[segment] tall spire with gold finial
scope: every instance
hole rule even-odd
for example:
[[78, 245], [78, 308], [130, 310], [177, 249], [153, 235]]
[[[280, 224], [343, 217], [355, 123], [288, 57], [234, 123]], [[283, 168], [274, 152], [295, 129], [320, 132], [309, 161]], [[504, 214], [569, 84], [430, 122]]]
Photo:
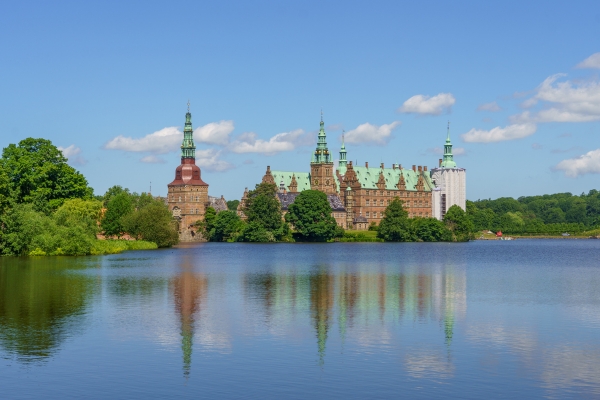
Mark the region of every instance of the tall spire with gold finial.
[[453, 159], [452, 148], [452, 144], [450, 139], [450, 135], [449, 131], [450, 121], [448, 121], [447, 134], [447, 138], [444, 147], [444, 151], [443, 160], [441, 166], [441, 167], [446, 168], [455, 168], [457, 167], [456, 163]]
[[342, 176], [345, 174], [347, 169], [347, 155], [345, 147], [345, 131], [343, 131], [342, 136], [342, 143], [339, 154], [340, 158], [338, 164], [338, 170]]
[[324, 128], [323, 113], [321, 109], [321, 115], [320, 128], [318, 136], [317, 148], [313, 154], [311, 161], [311, 163], [315, 163], [319, 164], [322, 163], [331, 163], [331, 156], [327, 148], [326, 135]]
[[195, 159], [195, 145], [193, 139], [193, 131], [191, 118], [190, 107], [190, 103], [188, 99], [187, 107], [188, 105], [188, 110], [186, 114], [186, 117], [184, 129], [184, 138], [181, 147], [181, 159]]

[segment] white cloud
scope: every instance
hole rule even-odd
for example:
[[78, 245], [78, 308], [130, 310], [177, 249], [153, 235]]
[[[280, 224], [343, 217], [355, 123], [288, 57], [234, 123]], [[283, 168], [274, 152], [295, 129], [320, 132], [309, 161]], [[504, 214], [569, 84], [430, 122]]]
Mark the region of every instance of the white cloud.
[[523, 102], [522, 107], [528, 108], [536, 105], [541, 102], [547, 107], [537, 112], [525, 111], [510, 118], [513, 123], [540, 122], [587, 122], [600, 120], [600, 81], [596, 80], [584, 82], [565, 81], [556, 82], [566, 74], [555, 74], [545, 79], [538, 87], [534, 96]]
[[298, 129], [288, 132], [280, 133], [275, 135], [268, 140], [259, 139], [256, 134], [252, 132], [244, 133], [236, 138], [229, 146], [228, 149], [235, 153], [259, 153], [267, 155], [272, 155], [281, 152], [294, 150], [298, 146], [303, 145], [307, 143], [307, 139], [305, 133], [302, 129]]
[[160, 130], [140, 138], [125, 137], [121, 135], [114, 138], [105, 144], [104, 149], [119, 150], [130, 152], [148, 152], [156, 154], [163, 154], [179, 150], [183, 137], [183, 133], [176, 127], [167, 127]]
[[486, 103], [482, 104], [477, 107], [477, 111], [484, 111], [497, 112], [502, 110], [502, 108], [495, 102], [497, 101], [492, 101], [494, 102]]
[[561, 161], [553, 168], [556, 170], [560, 170], [564, 171], [565, 175], [571, 177], [576, 177], [587, 174], [600, 174], [600, 149], [596, 149], [578, 157]]
[[73, 144], [65, 148], [61, 146], [56, 147], [61, 151], [63, 155], [71, 164], [78, 165], [83, 165], [88, 162], [83, 157], [79, 155], [81, 153], [81, 149]]
[[468, 132], [461, 135], [462, 140], [466, 142], [475, 142], [484, 143], [495, 142], [519, 139], [529, 136], [536, 132], [537, 126], [531, 123], [527, 123], [523, 124], [516, 124], [507, 126], [503, 128], [499, 127], [496, 127], [488, 131], [472, 129]]
[[140, 159], [141, 162], [148, 163], [165, 163], [167, 162], [163, 159], [155, 155], [149, 155]]
[[423, 95], [416, 95], [405, 101], [398, 111], [402, 113], [411, 113], [435, 115], [439, 115], [444, 111], [450, 112], [451, 106], [455, 104], [456, 101], [454, 97], [451, 93], [441, 93], [432, 97]]
[[232, 120], [222, 120], [219, 122], [213, 122], [205, 125], [194, 130], [194, 139], [200, 142], [224, 146], [229, 143], [229, 135], [234, 131], [234, 124]]
[[[127, 137], [120, 135], [112, 139], [104, 145], [104, 149], [119, 150], [130, 152], [145, 152], [155, 154], [164, 154], [179, 151], [183, 137], [183, 132], [176, 127], [167, 127], [160, 130], [140, 138]], [[233, 121], [224, 121], [210, 123], [195, 129], [194, 133], [194, 137], [197, 142], [220, 145], [227, 145], [229, 140], [229, 135], [234, 129]]]
[[203, 169], [211, 171], [215, 171], [219, 172], [227, 170], [234, 168], [234, 165], [227, 162], [219, 159], [221, 152], [220, 150], [212, 149], [206, 149], [204, 150], [196, 150], [196, 164]]
[[385, 145], [391, 137], [392, 131], [402, 123], [399, 121], [395, 121], [391, 123], [379, 126], [373, 125], [369, 123], [365, 123], [360, 125], [356, 128], [345, 133], [345, 142], [350, 143], [371, 143], [379, 145]]
[[600, 69], [600, 52], [593, 54], [577, 65], [576, 68], [583, 69]]

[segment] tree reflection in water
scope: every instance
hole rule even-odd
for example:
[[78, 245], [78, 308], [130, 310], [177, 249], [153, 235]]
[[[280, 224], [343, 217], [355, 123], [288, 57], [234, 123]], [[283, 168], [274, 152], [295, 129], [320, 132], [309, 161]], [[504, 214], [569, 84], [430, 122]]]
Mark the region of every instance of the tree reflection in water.
[[78, 269], [90, 268], [90, 264], [69, 257], [68, 268], [59, 256], [51, 258], [4, 258], [0, 270], [0, 344], [8, 353], [16, 356], [18, 360], [25, 363], [45, 360], [50, 357], [58, 350], [65, 339], [77, 333], [82, 326], [86, 308], [95, 288], [93, 277], [73, 272]]

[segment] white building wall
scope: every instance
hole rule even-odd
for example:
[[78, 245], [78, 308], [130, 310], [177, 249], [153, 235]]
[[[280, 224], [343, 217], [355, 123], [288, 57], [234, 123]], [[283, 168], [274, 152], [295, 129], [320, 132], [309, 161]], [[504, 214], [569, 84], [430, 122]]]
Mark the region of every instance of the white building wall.
[[[457, 205], [466, 211], [466, 170], [463, 168], [435, 168], [431, 170], [431, 175], [438, 190], [439, 188], [439, 200], [437, 208], [432, 200], [433, 214], [436, 218], [441, 220], [449, 208], [453, 205]], [[445, 205], [442, 204], [444, 194], [445, 196]]]

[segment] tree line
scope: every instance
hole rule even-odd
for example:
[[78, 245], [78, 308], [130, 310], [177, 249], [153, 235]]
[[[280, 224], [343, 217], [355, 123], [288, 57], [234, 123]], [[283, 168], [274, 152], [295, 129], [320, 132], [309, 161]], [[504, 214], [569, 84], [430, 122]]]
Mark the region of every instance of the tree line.
[[[29, 255], [83, 255], [122, 251], [126, 249], [166, 247], [178, 242], [177, 228], [165, 204], [145, 194], [138, 195], [116, 186], [108, 190], [104, 196], [94, 196], [92, 189], [83, 175], [68, 164], [61, 151], [48, 140], [28, 138], [3, 149], [0, 161], [0, 254], [6, 256]], [[126, 232], [138, 241], [118, 242], [98, 240], [96, 235], [102, 232], [106, 235], [120, 237]]]
[[467, 201], [467, 213], [473, 224], [476, 231], [489, 230], [495, 232], [500, 231], [510, 234], [537, 235], [554, 235], [566, 232], [571, 233], [578, 233], [600, 227], [600, 192], [595, 189], [577, 196], [570, 193], [560, 193], [548, 195], [518, 197], [518, 199], [504, 197], [493, 200], [487, 200]]
[[[277, 197], [277, 188], [276, 184], [262, 183], [249, 193], [242, 210], [247, 219], [240, 218], [235, 211], [230, 210], [217, 212], [212, 208], [207, 209], [204, 220], [197, 223], [198, 230], [208, 241], [249, 242], [322, 242], [339, 240], [345, 237], [345, 231], [338, 226], [331, 213], [331, 209], [326, 195], [319, 191], [307, 190], [300, 193], [284, 215]], [[401, 199], [395, 199], [387, 208], [380, 224], [376, 229], [378, 238], [384, 241], [469, 241], [473, 236], [473, 226], [466, 214], [460, 207], [454, 206], [448, 210], [444, 222], [433, 218], [408, 218], [408, 212], [403, 208]]]

